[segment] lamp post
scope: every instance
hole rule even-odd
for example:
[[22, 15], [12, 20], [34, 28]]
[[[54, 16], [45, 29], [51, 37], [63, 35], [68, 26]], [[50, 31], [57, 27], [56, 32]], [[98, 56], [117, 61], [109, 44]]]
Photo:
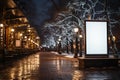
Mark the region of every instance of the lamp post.
[[10, 44], [11, 42], [10, 46], [11, 44], [11, 50], [14, 50], [15, 46], [15, 32], [14, 34], [15, 30], [14, 28], [11, 28], [11, 32], [10, 35], [11, 39]]
[[82, 57], [82, 36], [83, 38], [82, 34], [79, 35], [80, 41], [80, 50], [79, 57]]
[[22, 50], [23, 47], [23, 33], [18, 34], [20, 35], [20, 46]]
[[78, 56], [78, 31], [79, 29], [78, 28], [74, 28], [74, 32], [76, 33], [75, 46], [76, 44], [75, 49], [75, 53], [74, 58], [77, 58]]
[[1, 30], [0, 28], [1, 32], [0, 30], [0, 36], [2, 40], [0, 41], [2, 50], [2, 57], [4, 61], [7, 51], [6, 48], [6, 27], [2, 22], [0, 25]]
[[4, 25], [2, 24], [0, 24], [0, 48], [2, 49], [4, 46]]
[[71, 40], [70, 45], [71, 49], [71, 53], [73, 53], [73, 40]]
[[0, 23], [0, 27], [3, 27], [5, 25], [1, 24]]
[[117, 50], [118, 52], [116, 45], [116, 38], [113, 34], [110, 39], [111, 39], [110, 42], [111, 40], [110, 44], [111, 43], [112, 50], [114, 54], [115, 57], [118, 57]]
[[36, 36], [36, 39], [37, 47], [38, 49], [40, 45], [40, 41], [39, 43], [40, 40], [40, 37], [38, 36]]
[[61, 38], [59, 36], [58, 43], [58, 53], [61, 54]]
[[27, 36], [25, 34], [23, 37], [23, 41], [22, 45], [23, 43], [23, 48], [25, 49], [27, 45]]
[[69, 53], [68, 44], [68, 38], [66, 38], [67, 44], [66, 48], [67, 46], [67, 53]]
[[[4, 33], [5, 29], [4, 31], [4, 25], [2, 24], [0, 24], [0, 53], [2, 53], [4, 54], [4, 50], [5, 46], [4, 47], [5, 43], [4, 45], [5, 42], [5, 38]], [[2, 54], [0, 54], [0, 55], [1, 55]]]

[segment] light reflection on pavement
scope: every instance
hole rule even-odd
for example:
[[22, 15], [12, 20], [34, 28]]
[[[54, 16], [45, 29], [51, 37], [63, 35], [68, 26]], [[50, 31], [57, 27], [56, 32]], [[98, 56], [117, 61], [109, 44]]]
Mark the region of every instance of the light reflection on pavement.
[[5, 67], [7, 66], [7, 68], [3, 68], [0, 72], [0, 80], [119, 80], [120, 76], [120, 70], [118, 69], [79, 69], [79, 63], [77, 59], [73, 58], [67, 58], [63, 56], [58, 55], [53, 53], [45, 52], [41, 52], [34, 54], [26, 57], [19, 60], [12, 62], [6, 64], [11, 64], [9, 65], [4, 65]]

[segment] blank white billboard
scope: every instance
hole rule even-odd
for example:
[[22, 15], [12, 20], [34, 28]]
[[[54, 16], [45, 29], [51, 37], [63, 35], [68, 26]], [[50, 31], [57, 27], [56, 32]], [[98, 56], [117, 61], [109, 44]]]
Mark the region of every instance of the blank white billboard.
[[86, 21], [86, 55], [104, 55], [108, 54], [107, 41], [107, 22], [105, 21]]

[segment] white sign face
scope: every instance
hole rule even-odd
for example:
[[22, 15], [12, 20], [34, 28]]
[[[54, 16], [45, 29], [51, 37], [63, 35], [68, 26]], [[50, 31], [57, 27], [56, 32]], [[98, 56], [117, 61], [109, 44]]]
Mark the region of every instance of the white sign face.
[[86, 55], [104, 55], [108, 54], [107, 49], [107, 22], [103, 21], [104, 22], [100, 21], [86, 21]]

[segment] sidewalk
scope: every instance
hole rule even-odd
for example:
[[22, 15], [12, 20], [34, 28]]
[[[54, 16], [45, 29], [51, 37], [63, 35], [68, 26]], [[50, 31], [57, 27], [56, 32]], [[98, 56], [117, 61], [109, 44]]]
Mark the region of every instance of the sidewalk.
[[[3, 67], [8, 66], [7, 68], [3, 68], [0, 72], [0, 80], [119, 80], [120, 78], [120, 70], [119, 68], [115, 69], [79, 69], [78, 66], [77, 61], [76, 63], [77, 58], [75, 58], [74, 59], [73, 54], [69, 54], [69, 55], [65, 53], [61, 54], [59, 54], [56, 52], [39, 52], [35, 54], [32, 54], [12, 63], [8, 63], [7, 65], [3, 65], [5, 66]], [[72, 58], [68, 58], [65, 56], [68, 56]]]
[[[56, 55], [60, 55], [70, 58], [74, 58], [74, 53], [64, 53], [60, 54], [57, 52], [52, 51], [51, 53], [58, 54]], [[114, 54], [109, 54], [111, 53], [107, 54], [110, 55], [108, 57], [110, 58], [114, 58], [115, 57]], [[85, 54], [82, 54], [82, 57], [77, 56], [79, 57], [77, 58], [84, 58], [85, 56]], [[120, 58], [120, 52], [118, 52], [118, 57], [115, 58]]]

